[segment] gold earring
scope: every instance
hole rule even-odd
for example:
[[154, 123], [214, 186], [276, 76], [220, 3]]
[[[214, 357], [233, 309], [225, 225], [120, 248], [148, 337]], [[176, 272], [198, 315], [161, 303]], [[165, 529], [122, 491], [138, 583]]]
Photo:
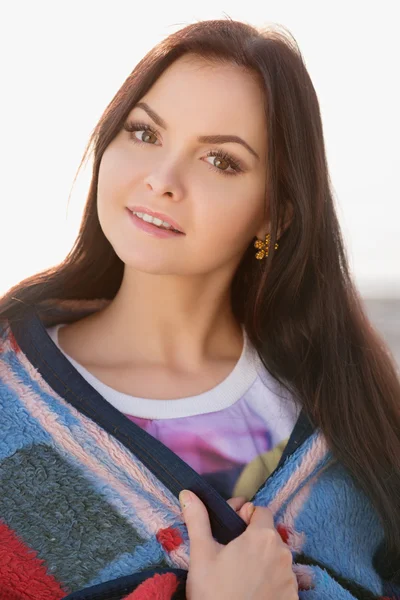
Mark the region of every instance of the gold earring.
[[[264, 257], [268, 257], [269, 249], [270, 238], [270, 234], [268, 233], [265, 238], [265, 242], [257, 239], [254, 243], [254, 247], [260, 250], [256, 253], [255, 258], [260, 260], [264, 258]], [[278, 247], [278, 243], [275, 243], [275, 251]]]

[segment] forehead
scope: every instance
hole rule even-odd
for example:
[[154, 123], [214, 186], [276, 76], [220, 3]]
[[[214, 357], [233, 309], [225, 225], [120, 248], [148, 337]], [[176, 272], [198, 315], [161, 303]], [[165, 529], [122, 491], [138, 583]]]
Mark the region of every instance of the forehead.
[[236, 134], [258, 145], [261, 151], [262, 138], [266, 138], [265, 103], [263, 90], [255, 75], [241, 67], [230, 63], [211, 62], [192, 55], [185, 55], [174, 62], [158, 79], [142, 100], [148, 103], [166, 122], [168, 127], [183, 127], [185, 131], [193, 131], [198, 135], [217, 134]]

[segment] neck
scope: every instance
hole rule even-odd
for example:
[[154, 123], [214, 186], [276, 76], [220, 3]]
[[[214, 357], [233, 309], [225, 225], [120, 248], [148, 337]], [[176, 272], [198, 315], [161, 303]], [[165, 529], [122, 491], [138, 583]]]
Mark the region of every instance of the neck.
[[240, 324], [236, 321], [232, 312], [230, 300], [230, 280], [224, 281], [220, 273], [192, 276], [155, 275], [136, 271], [126, 267], [120, 289], [115, 297], [106, 308], [87, 318], [88, 334], [97, 336], [101, 345], [116, 362], [124, 362], [149, 361], [163, 365], [195, 370], [208, 360], [238, 360], [243, 347], [243, 337]]

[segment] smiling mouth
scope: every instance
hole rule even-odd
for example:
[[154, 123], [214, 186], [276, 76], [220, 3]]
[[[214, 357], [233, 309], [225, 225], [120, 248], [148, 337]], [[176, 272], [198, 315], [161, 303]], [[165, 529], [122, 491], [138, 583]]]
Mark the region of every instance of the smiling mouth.
[[[134, 222], [135, 226], [153, 236], [161, 238], [175, 238], [179, 236], [186, 236], [183, 232], [176, 230], [170, 226], [168, 227], [162, 227], [153, 223], [151, 219], [150, 221], [139, 217], [135, 212], [129, 209], [126, 209], [130, 217], [130, 219]], [[169, 225], [168, 223], [165, 224]]]
[[174, 228], [174, 227], [167, 222], [159, 218], [150, 216], [146, 213], [138, 211], [134, 211], [130, 209], [127, 209], [134, 215], [139, 219], [144, 222], [166, 231], [169, 231], [180, 234], [183, 234], [183, 232]]

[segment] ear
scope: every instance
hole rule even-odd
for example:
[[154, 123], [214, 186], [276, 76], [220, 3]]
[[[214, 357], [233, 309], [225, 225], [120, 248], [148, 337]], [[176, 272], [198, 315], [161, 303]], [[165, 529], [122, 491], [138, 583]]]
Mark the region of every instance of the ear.
[[[277, 240], [280, 238], [289, 226], [292, 220], [293, 214], [293, 209], [292, 205], [288, 205], [283, 223], [278, 227]], [[255, 234], [257, 238], [264, 241], [266, 236], [271, 230], [271, 223], [269, 217], [266, 222], [264, 221], [262, 225], [259, 229]]]

